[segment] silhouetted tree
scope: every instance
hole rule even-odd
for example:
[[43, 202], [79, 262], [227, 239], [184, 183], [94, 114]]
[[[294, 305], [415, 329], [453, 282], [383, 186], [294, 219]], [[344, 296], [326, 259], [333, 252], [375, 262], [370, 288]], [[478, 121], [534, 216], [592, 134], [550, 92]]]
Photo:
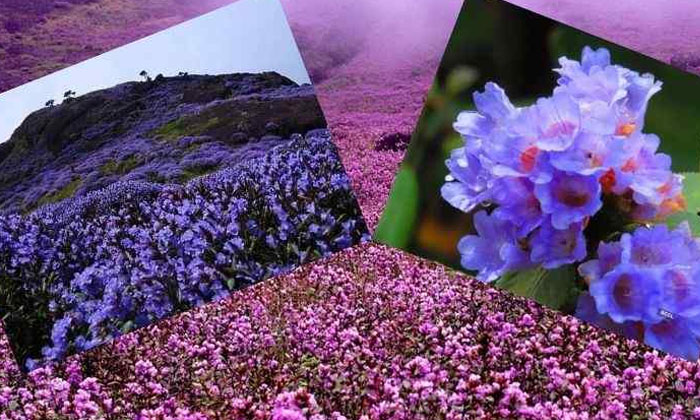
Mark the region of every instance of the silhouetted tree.
[[52, 100], [48, 100], [45, 104], [46, 107], [53, 107], [55, 104], [55, 100], [51, 99]]
[[139, 74], [140, 76], [144, 78], [146, 82], [151, 82], [152, 80], [150, 76], [146, 70], [142, 70]]
[[64, 98], [65, 102], [69, 102], [75, 99], [76, 92], [72, 90], [69, 90], [64, 93]]

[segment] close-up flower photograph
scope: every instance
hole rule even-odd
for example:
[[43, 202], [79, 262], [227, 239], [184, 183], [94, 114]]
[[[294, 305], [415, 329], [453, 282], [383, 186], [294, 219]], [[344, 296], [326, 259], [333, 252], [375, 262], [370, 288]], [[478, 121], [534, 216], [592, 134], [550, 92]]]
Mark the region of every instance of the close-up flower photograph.
[[[474, 275], [478, 280], [509, 291], [688, 360], [697, 360], [700, 355], [700, 199], [700, 154], [697, 119], [700, 82], [697, 77], [505, 2], [474, 0], [463, 8], [400, 171], [404, 177], [396, 179], [387, 208], [374, 236], [381, 242], [433, 259]], [[506, 31], [495, 24], [506, 17], [514, 24]], [[403, 202], [414, 211], [411, 219], [405, 216]]]

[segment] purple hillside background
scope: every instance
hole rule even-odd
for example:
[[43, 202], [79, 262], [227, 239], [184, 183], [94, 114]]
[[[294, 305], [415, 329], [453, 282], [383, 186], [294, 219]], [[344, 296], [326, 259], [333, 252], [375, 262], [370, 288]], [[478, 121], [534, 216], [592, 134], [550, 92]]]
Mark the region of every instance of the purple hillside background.
[[234, 2], [236, 0], [153, 0], [149, 1], [131, 0], [7, 0], [0, 2], [0, 92], [5, 91], [123, 45]]
[[624, 46], [671, 64], [683, 70], [700, 74], [700, 48], [698, 44], [700, 37], [700, 8], [695, 0], [650, 0], [644, 2], [644, 7], [640, 7], [640, 3], [633, 0], [620, 0], [608, 2], [601, 0], [588, 1], [584, 8], [579, 0], [510, 0], [511, 3], [527, 8], [564, 23], [604, 38], [612, 40]]
[[[9, 419], [39, 419], [59, 416], [78, 419], [101, 418], [99, 413], [117, 409], [112, 418], [212, 420], [225, 411], [228, 418], [299, 419], [424, 419], [448, 416], [449, 407], [464, 407], [463, 418], [624, 419], [633, 417], [655, 419], [690, 419], [699, 416], [697, 397], [700, 381], [700, 365], [674, 358], [507, 294], [484, 288], [480, 283], [404, 253], [368, 243], [247, 290], [228, 299], [135, 332], [93, 352], [82, 354], [61, 365], [37, 369], [26, 381], [20, 375], [5, 340], [0, 340], [0, 411]], [[283, 0], [343, 161], [369, 224], [376, 225], [403, 154], [401, 139], [412, 132], [461, 3], [457, 1], [355, 1]], [[670, 5], [666, 0], [648, 0], [643, 7], [633, 0], [607, 1], [519, 0], [522, 4], [556, 18], [568, 15], [567, 23], [665, 60], [699, 49], [696, 38], [675, 29], [700, 9], [691, 1], [675, 2], [676, 16], [643, 11]], [[80, 28], [98, 39], [109, 36], [93, 17]], [[143, 2], [119, 1], [119, 16], [130, 15]], [[602, 13], [613, 5], [628, 14]], [[383, 147], [383, 139], [397, 139], [391, 147]], [[140, 17], [132, 25], [144, 25], [150, 19]], [[82, 44], [67, 38], [65, 48]]]

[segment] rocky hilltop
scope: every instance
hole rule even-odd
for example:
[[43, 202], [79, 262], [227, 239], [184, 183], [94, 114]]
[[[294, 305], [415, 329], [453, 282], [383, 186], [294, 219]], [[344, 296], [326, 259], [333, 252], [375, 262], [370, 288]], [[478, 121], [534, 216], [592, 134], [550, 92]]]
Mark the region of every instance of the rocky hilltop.
[[7, 142], [0, 144], [0, 211], [26, 213], [44, 205], [97, 190], [118, 181], [144, 181], [154, 183], [183, 183], [191, 179], [259, 155], [273, 147], [314, 129], [325, 128], [326, 124], [311, 86], [298, 84], [274, 72], [255, 74], [157, 76], [141, 82], [128, 82], [111, 88], [64, 100], [60, 105], [50, 105], [29, 115]]

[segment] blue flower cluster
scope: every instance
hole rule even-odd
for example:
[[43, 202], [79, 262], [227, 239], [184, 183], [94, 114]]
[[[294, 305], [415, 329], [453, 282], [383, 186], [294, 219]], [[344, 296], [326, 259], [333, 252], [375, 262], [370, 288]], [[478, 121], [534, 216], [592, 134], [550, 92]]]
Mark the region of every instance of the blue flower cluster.
[[126, 332], [178, 312], [227, 296], [230, 292], [367, 239], [367, 231], [328, 130], [313, 130], [304, 137], [296, 136], [260, 156], [191, 181], [184, 185], [137, 182], [117, 182], [104, 189], [48, 206], [24, 216], [16, 214], [0, 216], [0, 306], [15, 352], [27, 368], [96, 346]]
[[[579, 304], [577, 315], [584, 319], [602, 326], [617, 324], [624, 334], [632, 337], [643, 338], [650, 345], [695, 361], [700, 355], [700, 240], [692, 237], [689, 226], [686, 221], [675, 230], [670, 230], [664, 225], [637, 228], [632, 234], [625, 233], [618, 242], [600, 242], [596, 258], [579, 265], [579, 272], [589, 285], [590, 297], [585, 297]], [[591, 296], [593, 302], [586, 302]]]
[[558, 82], [551, 97], [538, 99], [534, 105], [518, 108], [512, 105], [501, 88], [491, 82], [473, 98], [478, 111], [460, 113], [453, 127], [464, 137], [465, 145], [453, 151], [446, 163], [450, 173], [441, 191], [445, 201], [465, 212], [474, 211], [473, 223], [477, 234], [461, 238], [458, 247], [464, 268], [477, 271], [481, 281], [493, 281], [509, 272], [538, 268], [551, 269], [566, 265], [577, 266], [581, 284], [589, 289], [579, 296], [575, 314], [580, 318], [677, 355], [694, 360], [700, 358], [700, 240], [693, 238], [687, 221], [672, 231], [665, 224], [653, 224], [686, 207], [682, 176], [671, 172], [671, 157], [658, 152], [660, 138], [642, 131], [649, 99], [662, 88], [654, 77], [611, 64], [609, 51], [585, 48], [580, 62], [561, 57]]
[[651, 74], [641, 74], [611, 63], [608, 50], [585, 47], [580, 62], [561, 57], [557, 86], [550, 97], [540, 98], [532, 106], [514, 107], [500, 86], [488, 82], [484, 91], [474, 94], [475, 111], [465, 111], [458, 115], [453, 127], [464, 137], [464, 146], [453, 150], [446, 164], [450, 172], [441, 191], [443, 198], [459, 210], [469, 212], [478, 209], [473, 218], [478, 235], [465, 236], [458, 244], [462, 264], [466, 269], [478, 271], [479, 280], [493, 281], [506, 272], [539, 267], [550, 269], [585, 260], [587, 247], [584, 229], [609, 199], [624, 216], [633, 221], [650, 221], [662, 218], [684, 207], [682, 177], [671, 172], [671, 157], [657, 152], [660, 141], [656, 135], [643, 133], [644, 119], [649, 99], [662, 88]]

